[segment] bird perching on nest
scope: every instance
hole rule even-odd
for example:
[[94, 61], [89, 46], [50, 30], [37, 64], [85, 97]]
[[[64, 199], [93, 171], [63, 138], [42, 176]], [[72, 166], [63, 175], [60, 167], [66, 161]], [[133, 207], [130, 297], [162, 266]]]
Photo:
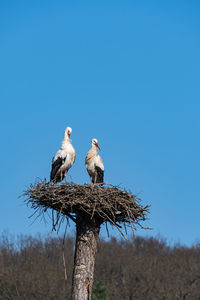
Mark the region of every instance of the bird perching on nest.
[[91, 145], [92, 147], [87, 154], [85, 161], [85, 166], [89, 174], [91, 181], [91, 183], [103, 183], [104, 179], [104, 165], [102, 160], [98, 153], [98, 149], [100, 150], [97, 139], [95, 139], [95, 138], [91, 140]]
[[65, 176], [65, 184], [66, 182], [66, 178], [68, 170], [71, 168], [75, 160], [75, 156], [76, 156], [75, 150], [71, 143], [70, 136], [72, 132], [72, 130], [69, 126], [65, 129], [64, 138], [62, 144], [61, 149], [59, 149], [55, 155], [52, 160], [52, 167], [50, 176], [50, 180], [54, 182], [54, 183], [61, 182]]

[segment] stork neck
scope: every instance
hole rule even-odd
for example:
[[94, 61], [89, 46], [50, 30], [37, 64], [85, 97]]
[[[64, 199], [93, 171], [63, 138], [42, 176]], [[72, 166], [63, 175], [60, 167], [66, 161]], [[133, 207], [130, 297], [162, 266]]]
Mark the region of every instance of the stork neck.
[[98, 153], [98, 151], [97, 147], [93, 144], [92, 145], [92, 149], [91, 150], [96, 153]]
[[70, 143], [71, 145], [71, 141], [68, 136], [64, 136], [66, 137], [63, 139], [62, 145], [62, 149], [66, 148]]

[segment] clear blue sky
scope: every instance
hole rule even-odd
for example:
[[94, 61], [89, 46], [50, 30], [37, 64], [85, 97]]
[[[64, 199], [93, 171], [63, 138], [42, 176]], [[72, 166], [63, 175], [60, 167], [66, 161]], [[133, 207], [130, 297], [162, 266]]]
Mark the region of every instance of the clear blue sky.
[[[76, 162], [69, 173], [73, 181], [79, 183], [89, 182], [89, 178], [84, 166], [84, 158], [90, 146], [90, 138], [97, 138], [102, 149], [101, 153], [105, 166], [105, 181], [114, 184], [120, 184], [135, 193], [139, 192], [144, 204], [151, 204], [150, 220], [143, 225], [154, 227], [150, 232], [138, 230], [136, 234], [157, 236], [159, 234], [171, 243], [178, 242], [187, 245], [200, 241], [200, 198], [199, 194], [200, 166], [200, 117], [200, 1], [24, 1], [7, 1], [0, 2], [0, 90], [1, 108], [0, 112], [1, 140], [0, 154], [1, 160], [1, 171], [0, 175], [1, 191], [0, 232], [7, 230], [15, 234], [23, 233], [27, 234], [48, 233], [51, 229], [49, 221], [46, 225], [38, 220], [32, 225], [28, 217], [33, 211], [25, 206], [22, 199], [17, 199], [25, 188], [39, 178], [49, 177], [52, 157], [61, 145], [65, 127], [69, 125], [73, 128], [72, 141], [77, 153]], [[103, 228], [102, 235], [106, 235]]]

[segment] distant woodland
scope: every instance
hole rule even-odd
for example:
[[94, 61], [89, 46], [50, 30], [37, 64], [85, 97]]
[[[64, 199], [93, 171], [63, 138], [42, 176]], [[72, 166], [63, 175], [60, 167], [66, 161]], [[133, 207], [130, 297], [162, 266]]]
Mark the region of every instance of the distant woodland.
[[[100, 240], [96, 259], [95, 276], [95, 280], [93, 290], [93, 300], [133, 300], [137, 299], [146, 300], [154, 300], [158, 299], [163, 300], [188, 299], [195, 300], [200, 298], [200, 245], [198, 244], [190, 248], [179, 246], [169, 247], [166, 242], [161, 239], [136, 237], [128, 242], [123, 240], [119, 241], [113, 238], [108, 241]], [[65, 280], [62, 254], [63, 252], [63, 238], [20, 236], [15, 240], [4, 234], [0, 238], [0, 299], [36, 299], [40, 300], [49, 299], [70, 299], [71, 282], [73, 263], [74, 238], [68, 237], [65, 239], [64, 250], [66, 262], [67, 280]]]

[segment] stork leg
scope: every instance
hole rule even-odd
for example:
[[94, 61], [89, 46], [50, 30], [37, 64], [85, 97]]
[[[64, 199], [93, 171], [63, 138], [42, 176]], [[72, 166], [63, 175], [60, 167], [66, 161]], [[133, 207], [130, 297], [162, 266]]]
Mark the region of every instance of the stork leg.
[[65, 183], [68, 183], [66, 181], [67, 171], [66, 169], [64, 176], [65, 174]]
[[92, 184], [92, 176], [90, 176], [91, 182]]
[[94, 182], [96, 185], [97, 177], [97, 173], [95, 171], [95, 178]]
[[62, 182], [62, 171], [61, 169], [61, 175], [60, 173], [61, 180], [61, 184]]

